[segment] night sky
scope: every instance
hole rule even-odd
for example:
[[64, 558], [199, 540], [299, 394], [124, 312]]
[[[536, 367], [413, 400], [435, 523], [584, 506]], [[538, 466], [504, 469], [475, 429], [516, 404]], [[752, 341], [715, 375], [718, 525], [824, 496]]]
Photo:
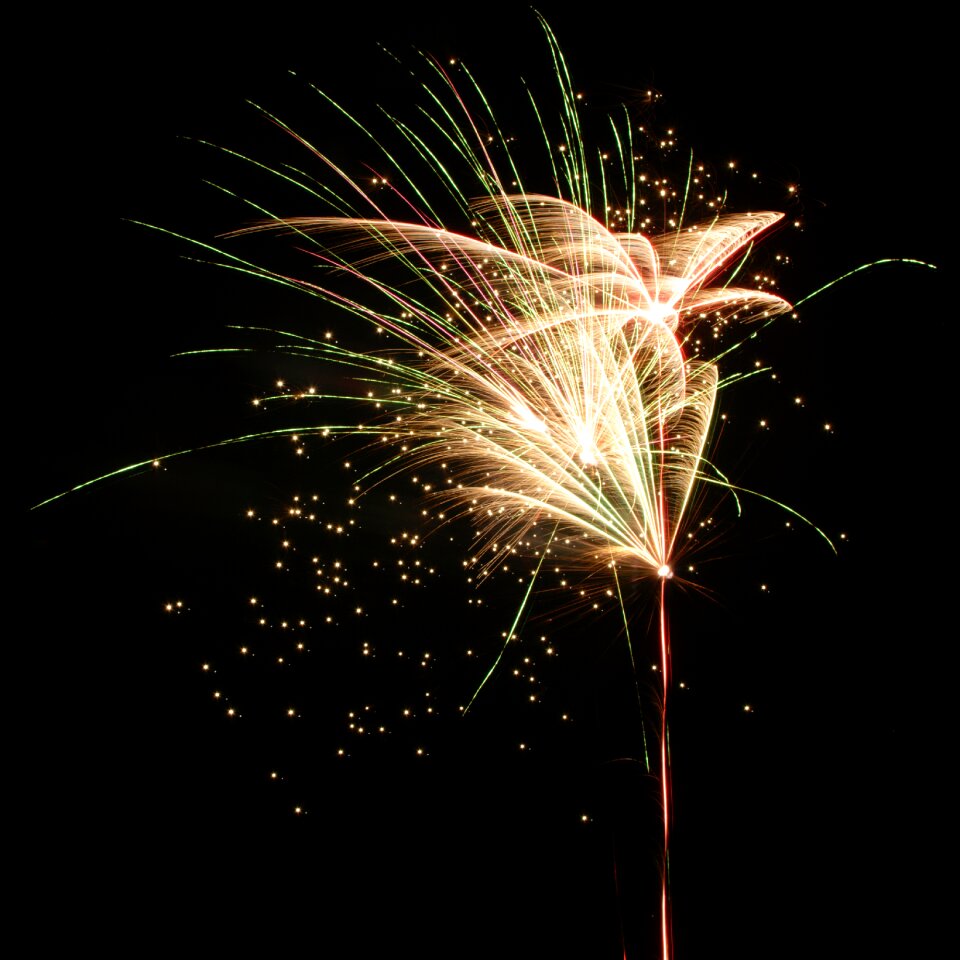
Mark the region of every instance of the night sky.
[[[137, 919], [137, 939], [178, 941], [195, 922], [200, 943], [236, 945], [262, 934], [321, 956], [622, 957], [655, 956], [659, 836], [656, 783], [642, 769], [641, 711], [616, 609], [588, 616], [560, 592], [545, 595], [468, 717], [457, 715], [498, 650], [521, 594], [505, 574], [475, 592], [460, 568], [470, 529], [456, 524], [412, 550], [389, 539], [417, 529], [421, 500], [408, 478], [392, 481], [359, 512], [345, 508], [358, 443], [302, 435], [188, 455], [152, 472], [111, 479], [31, 514], [31, 639], [23, 639], [40, 737], [31, 798], [58, 860], [105, 865]], [[882, 266], [850, 278], [768, 329], [742, 358], [771, 364], [779, 379], [759, 378], [720, 395], [726, 423], [713, 457], [736, 482], [788, 503], [835, 539], [839, 553], [778, 508], [747, 498], [739, 520], [728, 498], [703, 504], [712, 524], [695, 555], [697, 587], [674, 591], [671, 610], [675, 681], [671, 723], [675, 820], [671, 861], [676, 957], [918, 956], [915, 925], [927, 926], [928, 875], [946, 826], [948, 605], [946, 428], [951, 349], [942, 222], [953, 187], [946, 166], [935, 27], [879, 26], [841, 33], [825, 21], [779, 26], [736, 10], [681, 24], [618, 4], [575, 16], [547, 13], [590, 110], [599, 114], [625, 100], [644, 122], [678, 131], [680, 171], [689, 148], [718, 166], [736, 160], [744, 202], [782, 203], [792, 223], [763, 246], [790, 255], [778, 292], [795, 301], [853, 268], [880, 258], [916, 258], [942, 267]], [[288, 194], [193, 137], [330, 176], [244, 100], [256, 100], [345, 164], [362, 148], [305, 87], [311, 81], [368, 118], [378, 100], [415, 112], [378, 40], [411, 65], [417, 48], [472, 67], [506, 127], [524, 133], [519, 76], [550, 90], [546, 49], [533, 15], [489, 9], [466, 22], [415, 4], [423, 16], [350, 14], [222, 25], [184, 18], [131, 25], [125, 48], [65, 70], [67, 157], [56, 171], [57, 240], [35, 298], [31, 378], [43, 384], [27, 418], [37, 424], [27, 479], [30, 504], [127, 463], [254, 431], [323, 422], [322, 407], [292, 401], [258, 413], [250, 400], [288, 388], [346, 386], [345, 375], [266, 351], [172, 358], [182, 350], [263, 344], [227, 324], [347, 334], [357, 321], [309, 298], [191, 261], [190, 245], [128, 222], [140, 220], [206, 241], [251, 219], [244, 207], [203, 182], [209, 179], [295, 216]], [[642, 583], [626, 590], [642, 695], [650, 693], [652, 595]], [[382, 567], [422, 562], [418, 587]], [[283, 237], [246, 247], [283, 263]], [[319, 522], [290, 519], [289, 508], [309, 503]], [[332, 594], [317, 591], [312, 556], [319, 558]], [[646, 90], [662, 94], [651, 115]]]

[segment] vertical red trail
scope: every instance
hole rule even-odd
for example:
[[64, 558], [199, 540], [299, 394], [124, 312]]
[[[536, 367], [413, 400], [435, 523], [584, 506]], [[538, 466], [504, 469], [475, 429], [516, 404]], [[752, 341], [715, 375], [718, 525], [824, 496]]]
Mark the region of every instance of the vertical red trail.
[[[669, 757], [667, 735], [667, 703], [670, 678], [670, 653], [665, 601], [666, 582], [671, 573], [666, 561], [670, 553], [671, 541], [667, 535], [668, 525], [667, 507], [664, 495], [664, 466], [667, 443], [664, 428], [664, 419], [658, 396], [658, 420], [660, 457], [659, 461], [658, 502], [660, 517], [660, 529], [664, 538], [661, 556], [664, 563], [659, 572], [660, 580], [659, 607], [662, 687], [660, 745], [661, 759], [660, 773], [662, 796], [663, 820], [663, 849], [661, 911], [661, 928], [662, 960], [672, 960], [672, 929], [669, 899], [669, 854], [670, 798]], [[662, 374], [662, 355], [659, 362]]]
[[661, 780], [663, 815], [663, 867], [661, 915], [662, 960], [671, 960], [672, 952], [672, 929], [669, 899], [669, 843], [671, 790], [667, 730], [667, 698], [670, 679], [670, 648], [665, 603], [666, 576], [661, 579], [660, 602], [660, 631], [662, 686], [660, 751], [661, 751]]

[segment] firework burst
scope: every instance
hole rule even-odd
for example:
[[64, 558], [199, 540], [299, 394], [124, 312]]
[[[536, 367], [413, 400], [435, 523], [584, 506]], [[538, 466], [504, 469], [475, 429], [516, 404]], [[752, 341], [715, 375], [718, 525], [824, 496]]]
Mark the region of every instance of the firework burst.
[[[341, 190], [325, 190], [325, 198], [346, 216], [273, 217], [232, 235], [280, 230], [297, 235], [320, 266], [357, 279], [372, 297], [350, 297], [330, 283], [268, 271], [231, 255], [221, 264], [289, 284], [371, 321], [391, 342], [382, 352], [358, 351], [299, 337], [284, 344], [288, 351], [338, 363], [358, 372], [367, 389], [353, 399], [390, 407], [390, 417], [364, 425], [387, 441], [405, 435], [404, 467], [451, 461], [456, 464], [457, 488], [438, 494], [456, 512], [475, 514], [478, 550], [494, 565], [496, 552], [526, 541], [533, 525], [552, 520], [556, 541], [577, 540], [573, 558], [625, 565], [633, 575], [669, 575], [691, 492], [698, 481], [725, 482], [705, 456], [719, 380], [717, 364], [700, 358], [691, 336], [701, 324], [717, 329], [776, 316], [791, 306], [769, 290], [710, 284], [749, 250], [754, 240], [783, 217], [778, 213], [719, 214], [704, 223], [684, 223], [682, 213], [673, 229], [652, 237], [639, 231], [644, 207], [629, 120], [612, 126], [625, 204], [597, 203], [613, 192], [606, 163], [590, 170], [575, 95], [557, 42], [545, 24], [565, 108], [560, 120], [565, 139], [556, 148], [542, 125], [556, 195], [524, 192], [507, 138], [500, 137], [497, 156], [486, 131], [497, 124], [479, 87], [464, 69], [464, 82], [488, 115], [478, 120], [448, 72], [433, 62], [441, 87], [424, 87], [434, 107], [434, 132], [469, 170], [474, 187], [452, 179], [444, 160], [427, 147], [427, 139], [397, 120], [397, 127], [470, 226], [470, 234], [448, 228], [411, 175], [398, 168], [399, 185], [376, 173], [371, 182], [414, 216], [404, 220], [388, 217], [383, 200], [303, 139], [302, 143], [339, 176]], [[391, 166], [392, 155], [377, 142]]]
[[[418, 465], [452, 459], [460, 482], [443, 496], [452, 507], [478, 514], [478, 543], [482, 552], [526, 542], [533, 524], [551, 520], [560, 539], [574, 537], [583, 556], [619, 563], [638, 573], [669, 576], [678, 534], [695, 481], [719, 477], [704, 458], [718, 384], [717, 365], [685, 356], [682, 339], [699, 318], [734, 310], [742, 320], [791, 309], [783, 299], [765, 292], [706, 286], [756, 235], [781, 219], [773, 213], [726, 217], [653, 239], [634, 233], [615, 234], [569, 201], [545, 196], [503, 194], [478, 202], [472, 210], [493, 239], [469, 238], [438, 227], [392, 221], [330, 218], [291, 220], [283, 225], [310, 234], [356, 233], [360, 239], [347, 245], [356, 257], [348, 270], [394, 300], [400, 312], [394, 317], [371, 311], [369, 317], [405, 343], [415, 360], [338, 352], [338, 358], [381, 378], [385, 364], [406, 400], [407, 410], [395, 420], [417, 440], [407, 459]], [[431, 307], [371, 278], [368, 272], [385, 255], [403, 260], [431, 290]], [[343, 303], [333, 291], [308, 284], [308, 289]], [[348, 307], [367, 314], [359, 303]]]
[[[445, 522], [467, 514], [476, 534], [470, 565], [486, 577], [511, 555], [532, 556], [537, 564], [519, 611], [525, 607], [544, 561], [558, 559], [593, 572], [607, 571], [606, 583], [658, 577], [660, 686], [659, 775], [663, 816], [662, 956], [672, 954], [667, 866], [671, 799], [666, 717], [671, 676], [665, 586], [673, 574], [692, 493], [699, 482], [730, 486], [706, 456], [720, 376], [716, 362], [702, 357], [694, 331], [767, 321], [792, 307], [771, 290], [715, 282], [748, 255], [754, 241], [783, 217], [775, 211], [735, 214], [717, 211], [707, 222], [687, 223], [684, 212], [651, 235], [629, 116], [610, 122], [620, 186], [612, 184], [608, 154], [589, 162], [574, 90], [556, 40], [544, 23], [562, 99], [559, 142], [549, 133], [535, 99], [530, 101], [549, 159], [554, 193], [525, 191], [507, 137], [488, 133], [499, 128], [481, 90], [465, 67], [457, 81], [435, 61], [424, 135], [392, 116], [395, 127], [446, 197], [436, 201], [371, 133], [382, 159], [363, 183], [282, 123], [334, 176], [335, 186], [319, 189], [302, 174], [273, 170], [334, 208], [335, 216], [267, 216], [232, 237], [280, 230], [293, 236], [323, 274], [320, 279], [262, 268], [252, 261], [206, 246], [221, 265], [297, 288], [369, 321], [388, 342], [382, 350], [357, 349], [281, 333], [281, 349], [349, 369], [363, 388], [351, 397], [382, 411], [358, 427], [327, 424], [323, 433], [360, 433], [387, 451], [360, 484], [366, 490], [399, 471], [441, 466], [454, 480], [435, 493], [434, 516]], [[467, 173], [466, 182], [449, 173], [452, 164], [430, 145], [432, 135]], [[497, 656], [474, 694], [474, 699], [501, 661]], [[685, 191], [696, 179], [691, 161]]]
[[[610, 435], [593, 465], [568, 445], [569, 480], [528, 508], [531, 484], [461, 456], [418, 467], [443, 451], [430, 419], [464, 405], [462, 436], [541, 462], [547, 438], [515, 421], [472, 439], [502, 385], [472, 353], [451, 377], [437, 372], [474, 338], [513, 387], [512, 401], [555, 417], [556, 399], [522, 368], [550, 335], [530, 330], [516, 276], [496, 287], [521, 303], [481, 311], [493, 271], [476, 245], [462, 271], [443, 247], [395, 234], [383, 245], [369, 220], [408, 224], [482, 245], [542, 263], [525, 197], [544, 197], [592, 228], [648, 238], [670, 277], [672, 240], [733, 210], [789, 210], [748, 260], [702, 283], [775, 290], [794, 300], [865, 261], [903, 255], [945, 261], [942, 67], [928, 17], [900, 18], [863, 36], [811, 15], [782, 24], [744, 10], [705, 19], [617, 4], [555, 16], [583, 88], [561, 87], [534, 60], [545, 49], [515, 10], [446, 5], [433, 24], [424, 7], [271, 10], [256, 18], [155, 17], [103, 52], [111, 83], [94, 87], [87, 59], [60, 86], [69, 151], [47, 151], [46, 199], [75, 224], [66, 243], [31, 246], [45, 273], [24, 315], [35, 349], [19, 361], [29, 378], [31, 502], [118, 464], [145, 461], [145, 470], [34, 514], [33, 607], [14, 592], [12, 650], [30, 669], [12, 674], [35, 691], [19, 716], [42, 732], [23, 740], [37, 776], [14, 775], [44, 835], [74, 819], [97, 861], [122, 850], [125, 884], [171, 933], [193, 898], [218, 941], [259, 912], [273, 937], [278, 919], [316, 943], [383, 927], [389, 947], [469, 956], [471, 938], [490, 936], [488, 956], [618, 956], [614, 902], [624, 915], [627, 956], [651, 956], [657, 892], [656, 739], [660, 693], [659, 595], [669, 599], [675, 661], [669, 686], [678, 829], [670, 837], [678, 955], [775, 955], [786, 939], [811, 956], [833, 949], [922, 954], [931, 880], [941, 871], [937, 804], [951, 694], [936, 658], [951, 596], [942, 525], [921, 493], [953, 410], [935, 360], [950, 349], [948, 294], [916, 269], [858, 276], [733, 355], [726, 348], [760, 329], [777, 304], [678, 311], [673, 339], [687, 361], [716, 367], [717, 399], [706, 445], [675, 458], [653, 438], [638, 489], [649, 493], [663, 470], [665, 524], [627, 487], [611, 488]], [[734, 502], [717, 465], [735, 481], [782, 497], [837, 535], [840, 561], [748, 499], [735, 538], [724, 537]], [[131, 217], [197, 237], [271, 218], [277, 230], [196, 246], [126, 225], [117, 250], [109, 196]], [[890, 530], [899, 516], [926, 575], [914, 588], [893, 585]], [[245, 94], [277, 110], [359, 187], [242, 105]], [[163, 463], [163, 453], [291, 426], [286, 436]], [[340, 96], [390, 153], [284, 69], [292, 64]], [[372, 39], [442, 53], [441, 69], [405, 54], [397, 70], [363, 47]], [[656, 83], [669, 95], [680, 143], [699, 142], [692, 166], [671, 140], [652, 112]], [[464, 722], [457, 717], [499, 653], [529, 588], [528, 615]], [[626, 380], [648, 411], [657, 386], [640, 373], [655, 351], [652, 333]], [[176, 139], [184, 132], [230, 146], [282, 174]], [[170, 363], [170, 352], [223, 344], [252, 351]], [[499, 124], [452, 52], [482, 66]], [[271, 209], [243, 208], [199, 183], [204, 176]], [[189, 254], [258, 276], [253, 281], [179, 261]], [[586, 303], [586, 284], [566, 294], [540, 269], [547, 296]], [[637, 709], [623, 622], [629, 625], [644, 707]], [[769, 369], [743, 390], [724, 386], [757, 362]], [[597, 112], [611, 97], [631, 103], [610, 125]], [[307, 333], [225, 333], [223, 322]], [[654, 563], [666, 542], [674, 579], [659, 581]], [[909, 362], [922, 329], [935, 363]], [[397, 336], [382, 320], [414, 325], [422, 345]], [[111, 131], [91, 139], [91, 116], [113, 116]], [[686, 419], [706, 408], [688, 379]], [[443, 101], [409, 88], [410, 66]], [[640, 331], [612, 322], [615, 349]], [[337, 316], [319, 291], [353, 302]], [[353, 221], [353, 225], [299, 225], [299, 218]], [[511, 324], [529, 335], [500, 350]], [[589, 410], [547, 426], [590, 421]], [[345, 428], [327, 443], [320, 425]], [[373, 104], [396, 105], [386, 123]]]
[[[330, 212], [320, 216], [283, 216], [252, 203], [259, 221], [232, 234], [235, 239], [278, 230], [293, 237], [317, 269], [297, 273], [266, 268], [224, 246], [197, 245], [206, 260], [305, 292], [370, 322], [385, 342], [381, 349], [351, 349], [329, 341], [274, 331], [279, 349], [348, 371], [359, 390], [315, 393], [305, 400], [365, 403], [373, 412], [360, 425], [329, 423], [231, 438], [229, 444], [281, 433], [357, 434], [383, 450], [374, 468], [360, 480], [361, 496], [396, 473], [441, 466], [453, 480], [433, 493], [435, 520], [470, 519], [476, 536], [469, 563], [485, 577], [512, 555], [532, 556], [537, 566], [512, 624], [516, 625], [547, 558], [603, 575], [618, 593], [624, 580], [657, 579], [660, 683], [659, 775], [664, 824], [661, 935], [664, 958], [672, 952], [666, 864], [669, 841], [670, 780], [665, 713], [671, 676], [665, 595], [679, 556], [697, 484], [733, 489], [707, 455], [721, 373], [716, 358], [704, 357], [696, 334], [764, 323], [792, 307], [763, 283], [750, 290], [730, 282], [762, 233], [776, 227], [781, 213], [727, 213], [720, 197], [711, 219], [690, 222], [685, 203], [698, 178], [691, 160], [677, 217], [651, 218], [644, 193], [663, 194], [660, 182], [645, 185], [633, 124], [627, 114], [610, 120], [611, 153], [592, 157], [585, 144], [576, 95], [555, 38], [546, 28], [563, 104], [554, 132], [532, 96], [530, 107], [547, 158], [553, 192], [526, 190], [511, 148], [473, 75], [431, 62], [422, 130], [390, 116], [405, 148], [428, 170], [435, 193], [370, 132], [356, 124], [380, 153], [363, 182], [272, 116], [327, 168], [333, 187], [286, 168], [270, 170]], [[483, 688], [501, 659], [497, 657], [476, 689]]]

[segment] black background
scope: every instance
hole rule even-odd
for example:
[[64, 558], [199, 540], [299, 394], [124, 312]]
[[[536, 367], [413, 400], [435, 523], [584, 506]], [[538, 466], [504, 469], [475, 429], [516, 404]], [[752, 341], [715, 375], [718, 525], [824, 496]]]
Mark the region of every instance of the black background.
[[[936, 24], [839, 27], [824, 16], [774, 21], [771, 13], [656, 14], [621, 4], [569, 14], [546, 12], [591, 107], [641, 101], [651, 86], [664, 94], [656, 116], [704, 155], [761, 170], [768, 191], [799, 182], [802, 231], [775, 240], [795, 261], [780, 290], [795, 300], [858, 265], [889, 256], [932, 261], [942, 269], [884, 266], [852, 277], [802, 309], [802, 322], [766, 330], [761, 348], [783, 383], [740, 387], [720, 399], [737, 423], [721, 439], [716, 459], [744, 485], [778, 497], [842, 540], [837, 558], [810, 532], [783, 533], [783, 515], [753, 503], [739, 522], [726, 506], [721, 534], [700, 556], [707, 596], [679, 592], [672, 611], [676, 675], [691, 687], [672, 720], [676, 819], [672, 865], [677, 956], [917, 955], [908, 944], [930, 920], [931, 875], [945, 834], [947, 599], [950, 478], [945, 461], [953, 342], [945, 286], [944, 208], [951, 197]], [[93, 886], [102, 929], [140, 938], [242, 943], [259, 934], [326, 955], [617, 957], [649, 956], [656, 949], [657, 829], [655, 789], [637, 770], [637, 717], [628, 661], [612, 620], [555, 625], [562, 655], [545, 681], [544, 703], [579, 717], [575, 732], [529, 713], [503, 680], [465, 721], [449, 715], [432, 729], [430, 757], [414, 759], [404, 743], [334, 755], [343, 737], [343, 708], [372, 696], [399, 705], [408, 676], [363, 664], [350, 644], [333, 645], [293, 680], [235, 666], [247, 590], [271, 591], [293, 606], [311, 602], [297, 584], [269, 581], [276, 537], [242, 525], [249, 502], [276, 509], [299, 484], [341, 495], [326, 473], [334, 453], [315, 444], [309, 461], [296, 461], [280, 440], [182, 458], [161, 474], [115, 479], [34, 512], [23, 651], [30, 702], [30, 795], [42, 890], [52, 862], [68, 865], [82, 895]], [[28, 300], [29, 503], [128, 462], [259, 428], [248, 402], [277, 379], [312, 375], [279, 355], [170, 359], [179, 350], [236, 343], [226, 323], [342, 324], [326, 307], [182, 259], [185, 246], [125, 221], [140, 220], [207, 240], [248, 216], [202, 182], [231, 176], [222, 156], [182, 137], [199, 137], [269, 157], [288, 148], [245, 98], [325, 134], [290, 67], [355, 109], [395, 95], [376, 41], [408, 59], [415, 48], [465, 60], [499, 108], [497, 90], [549, 67], [533, 15], [488, 7], [474, 15], [414, 6], [411, 11], [302, 14], [279, 6], [253, 21], [175, 13], [121, 25], [122, 44], [79, 43], [57, 67], [56, 131], [40, 169], [45, 261]], [[453, 636], [488, 624], [464, 620], [462, 594], [441, 589], [397, 627], [385, 618], [363, 628], [384, 647], [414, 630], [441, 661]], [[312, 716], [293, 732], [267, 716], [293, 686]], [[223, 679], [247, 714], [229, 723], [210, 693]], [[453, 704], [468, 674], [439, 671]], [[185, 596], [191, 611], [171, 622], [162, 605]], [[335, 159], [353, 146], [347, 134], [321, 145]], [[763, 414], [776, 426], [765, 433], [747, 427]], [[213, 682], [199, 668], [207, 660], [222, 672]]]

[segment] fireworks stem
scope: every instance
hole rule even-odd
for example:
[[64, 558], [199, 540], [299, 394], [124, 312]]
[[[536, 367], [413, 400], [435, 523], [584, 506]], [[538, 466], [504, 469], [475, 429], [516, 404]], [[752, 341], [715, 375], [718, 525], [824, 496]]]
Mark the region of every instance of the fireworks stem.
[[668, 746], [667, 705], [668, 688], [670, 680], [670, 650], [665, 598], [666, 578], [661, 580], [659, 606], [662, 688], [661, 717], [661, 784], [663, 811], [663, 872], [661, 906], [661, 926], [662, 960], [670, 960], [672, 953], [672, 935], [669, 896], [669, 852], [670, 800], [671, 796]]

